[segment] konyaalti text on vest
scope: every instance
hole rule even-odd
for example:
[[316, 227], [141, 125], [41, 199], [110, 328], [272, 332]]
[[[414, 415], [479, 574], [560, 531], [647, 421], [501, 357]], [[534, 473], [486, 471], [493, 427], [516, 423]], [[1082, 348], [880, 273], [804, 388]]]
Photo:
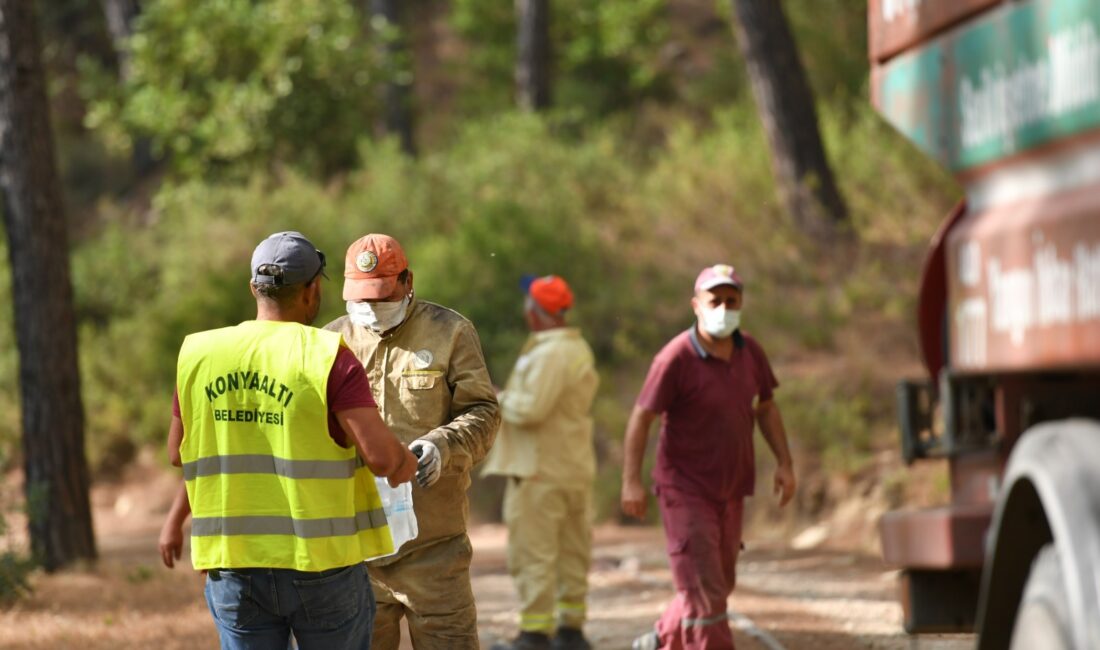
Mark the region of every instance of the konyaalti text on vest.
[[[284, 383], [258, 371], [244, 370], [235, 370], [217, 378], [210, 382], [204, 387], [205, 394], [210, 404], [229, 391], [250, 391], [262, 393], [274, 398], [285, 407], [289, 407], [295, 393]], [[281, 413], [279, 422], [259, 419], [256, 414], [262, 413], [256, 410], [253, 419], [247, 420], [242, 417], [235, 418], [219, 418], [215, 411], [215, 419], [233, 421], [256, 422], [274, 424], [281, 424]], [[237, 413], [250, 413], [253, 411], [237, 411]], [[265, 413], [269, 416], [277, 414], [271, 413]]]

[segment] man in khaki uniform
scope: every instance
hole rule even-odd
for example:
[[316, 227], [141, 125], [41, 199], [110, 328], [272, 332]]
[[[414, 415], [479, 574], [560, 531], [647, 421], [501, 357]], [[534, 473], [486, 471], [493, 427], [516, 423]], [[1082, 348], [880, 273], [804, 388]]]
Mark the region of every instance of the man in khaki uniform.
[[573, 304], [572, 292], [564, 280], [554, 275], [525, 281], [525, 318], [531, 332], [504, 390], [499, 395], [503, 419], [500, 437], [484, 468], [484, 474], [508, 476], [504, 505], [504, 518], [509, 530], [508, 564], [521, 600], [520, 633], [511, 643], [494, 645], [494, 650], [588, 650], [590, 646], [581, 632], [586, 615], [587, 576], [591, 552], [592, 486], [595, 473], [592, 420], [589, 414], [599, 381], [591, 349], [576, 328], [566, 326], [565, 313]]
[[378, 605], [371, 647], [377, 650], [395, 650], [400, 644], [400, 618], [407, 617], [413, 645], [418, 650], [478, 649], [475, 606], [470, 581], [471, 546], [467, 535], [469, 471], [490, 449], [501, 417], [475, 328], [466, 318], [447, 308], [414, 298], [412, 273], [401, 245], [388, 235], [370, 234], [353, 243], [346, 254], [344, 295], [349, 313], [325, 327], [339, 332], [363, 365], [386, 425], [421, 457], [413, 497], [419, 536], [403, 545], [395, 555], [370, 562], [370, 575]]

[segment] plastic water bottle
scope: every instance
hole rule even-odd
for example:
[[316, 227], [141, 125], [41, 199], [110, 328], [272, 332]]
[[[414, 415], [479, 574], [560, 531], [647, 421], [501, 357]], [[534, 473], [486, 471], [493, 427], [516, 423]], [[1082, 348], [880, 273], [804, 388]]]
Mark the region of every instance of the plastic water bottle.
[[391, 533], [393, 540], [394, 551], [390, 555], [397, 552], [403, 544], [417, 537], [418, 533], [418, 526], [413, 506], [412, 487], [411, 481], [403, 483], [395, 488], [390, 486], [387, 480], [383, 478], [375, 477], [376, 484]]

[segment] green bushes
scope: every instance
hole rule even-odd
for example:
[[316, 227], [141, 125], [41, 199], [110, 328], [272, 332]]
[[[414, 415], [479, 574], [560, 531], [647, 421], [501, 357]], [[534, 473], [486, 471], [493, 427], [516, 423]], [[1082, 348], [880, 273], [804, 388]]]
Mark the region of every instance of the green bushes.
[[[19, 399], [18, 358], [13, 321], [13, 305], [11, 300], [2, 300], [0, 304], [0, 473], [11, 469], [10, 463], [20, 442], [18, 437], [21, 430], [21, 408]], [[0, 232], [0, 257], [5, 263], [0, 263], [0, 296], [12, 296], [10, 266], [5, 262], [9, 259], [5, 233]]]
[[[669, 81], [660, 61], [659, 51], [667, 41], [668, 24], [666, 0], [605, 0], [598, 2], [583, 0], [559, 0], [551, 4], [551, 38], [554, 55], [555, 103], [589, 119], [636, 107], [643, 100], [659, 96], [666, 91]], [[515, 18], [513, 4], [492, 0], [455, 0], [449, 18], [456, 32], [468, 44], [466, 110], [472, 113], [497, 112], [513, 104], [513, 74], [515, 54]]]
[[780, 400], [786, 426], [797, 438], [798, 447], [809, 455], [819, 458], [821, 464], [829, 473], [842, 472], [847, 473], [859, 469], [868, 459], [873, 447], [873, 435], [876, 422], [871, 418], [870, 396], [861, 390], [853, 390], [841, 381], [827, 382], [818, 377], [794, 378], [781, 388]]
[[161, 440], [166, 426], [178, 346], [187, 333], [251, 318], [255, 309], [247, 290], [247, 262], [253, 245], [272, 230], [299, 229], [311, 237], [332, 259], [320, 325], [344, 312], [340, 294], [343, 253], [348, 243], [369, 231], [386, 231], [402, 239], [410, 256], [418, 296], [456, 308], [477, 322], [493, 373], [501, 383], [524, 336], [517, 279], [524, 272], [562, 272], [578, 287], [578, 316], [607, 358], [614, 358], [616, 333], [644, 319], [650, 308], [630, 294], [634, 270], [615, 249], [613, 210], [620, 201], [618, 185], [629, 186], [627, 166], [606, 155], [613, 143], [599, 137], [582, 146], [559, 143], [535, 117], [512, 116], [466, 129], [449, 150], [413, 163], [388, 144], [365, 149], [366, 168], [347, 177], [340, 187], [327, 187], [291, 174], [278, 181], [258, 176], [245, 185], [220, 186], [194, 181], [163, 187], [149, 215], [118, 214], [74, 252], [74, 274], [81, 322], [82, 366], [92, 462], [107, 440], [122, 434], [141, 441]]
[[29, 561], [11, 552], [1, 552], [0, 557], [0, 605], [7, 604], [25, 596], [29, 594], [31, 590], [28, 580], [28, 576], [33, 567]]
[[87, 94], [97, 99], [86, 117], [91, 127], [105, 127], [117, 143], [126, 144], [132, 136], [149, 136], [155, 146], [184, 174], [223, 177], [226, 173], [242, 174], [275, 161], [325, 175], [355, 166], [357, 136], [369, 133], [375, 113], [373, 96], [383, 73], [365, 36], [364, 19], [349, 0], [226, 0], [218, 2], [195, 2], [191, 0], [155, 0], [143, 3], [136, 34], [131, 40], [132, 74], [126, 85], [119, 89], [113, 80], [86, 63], [83, 76]]
[[[29, 580], [30, 573], [36, 568], [34, 563], [29, 559], [13, 551], [0, 551], [0, 607], [9, 604], [30, 594], [32, 590]], [[0, 535], [4, 535], [5, 522], [0, 514]]]
[[[768, 157], [758, 123], [749, 109], [736, 108], [719, 114], [710, 128], [671, 125], [666, 145], [642, 157], [626, 134], [611, 126], [594, 127], [578, 140], [557, 136], [552, 123], [537, 116], [509, 114], [466, 124], [449, 145], [415, 160], [404, 156], [392, 142], [364, 145], [358, 152], [364, 166], [327, 185], [290, 172], [255, 175], [243, 183], [215, 183], [200, 179], [164, 184], [147, 212], [103, 205], [99, 224], [75, 244], [73, 260], [89, 450], [94, 468], [118, 438], [162, 444], [168, 420], [176, 354], [185, 334], [252, 318], [254, 306], [247, 289], [249, 255], [256, 242], [273, 231], [298, 228], [312, 238], [331, 259], [319, 325], [344, 312], [340, 296], [343, 250], [357, 237], [372, 231], [390, 232], [406, 244], [419, 296], [458, 309], [476, 323], [494, 380], [503, 384], [524, 336], [517, 282], [523, 272], [565, 275], [578, 293], [574, 321], [582, 327], [597, 353], [603, 381], [596, 419], [605, 468], [600, 485], [615, 486], [623, 422], [654, 352], [692, 321], [689, 302], [692, 278], [701, 266], [723, 260], [735, 264], [747, 279], [745, 327], [763, 342], [785, 383], [778, 396], [803, 447], [840, 460], [864, 455], [874, 432], [889, 427], [889, 412], [868, 401], [877, 380], [839, 388], [834, 366], [803, 363], [821, 355], [847, 356], [849, 339], [863, 339], [868, 357], [877, 354], [875, 338], [860, 336], [863, 330], [907, 332], [922, 244], [954, 198], [952, 184], [915, 157], [865, 109], [851, 117], [824, 111], [825, 132], [857, 225], [858, 252], [838, 259], [805, 240], [788, 222], [774, 196]], [[18, 428], [18, 398], [9, 304], [0, 306], [0, 448], [14, 449]], [[0, 267], [0, 289], [7, 288], [7, 266]], [[614, 497], [599, 498], [611, 510]]]
[[[11, 534], [5, 513], [12, 512], [16, 505], [15, 495], [6, 493], [5, 481], [0, 483], [0, 608], [28, 595], [32, 591], [29, 579], [30, 573], [36, 568], [36, 564], [25, 554], [19, 551], [18, 546], [12, 543]], [[4, 468], [6, 457], [0, 444], [0, 469]]]

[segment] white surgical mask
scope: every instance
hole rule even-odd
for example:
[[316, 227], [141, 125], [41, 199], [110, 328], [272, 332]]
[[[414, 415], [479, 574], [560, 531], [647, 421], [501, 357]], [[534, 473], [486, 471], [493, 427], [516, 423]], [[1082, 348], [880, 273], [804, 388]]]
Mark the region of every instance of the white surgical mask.
[[700, 327], [707, 333], [717, 338], [724, 338], [729, 336], [739, 327], [741, 314], [740, 310], [728, 310], [724, 305], [716, 308], [702, 307], [702, 315], [699, 321]]
[[402, 300], [393, 302], [367, 302], [347, 301], [347, 312], [352, 323], [356, 325], [369, 328], [374, 331], [380, 333], [385, 332], [399, 325], [405, 318], [408, 305], [410, 301], [407, 295]]

